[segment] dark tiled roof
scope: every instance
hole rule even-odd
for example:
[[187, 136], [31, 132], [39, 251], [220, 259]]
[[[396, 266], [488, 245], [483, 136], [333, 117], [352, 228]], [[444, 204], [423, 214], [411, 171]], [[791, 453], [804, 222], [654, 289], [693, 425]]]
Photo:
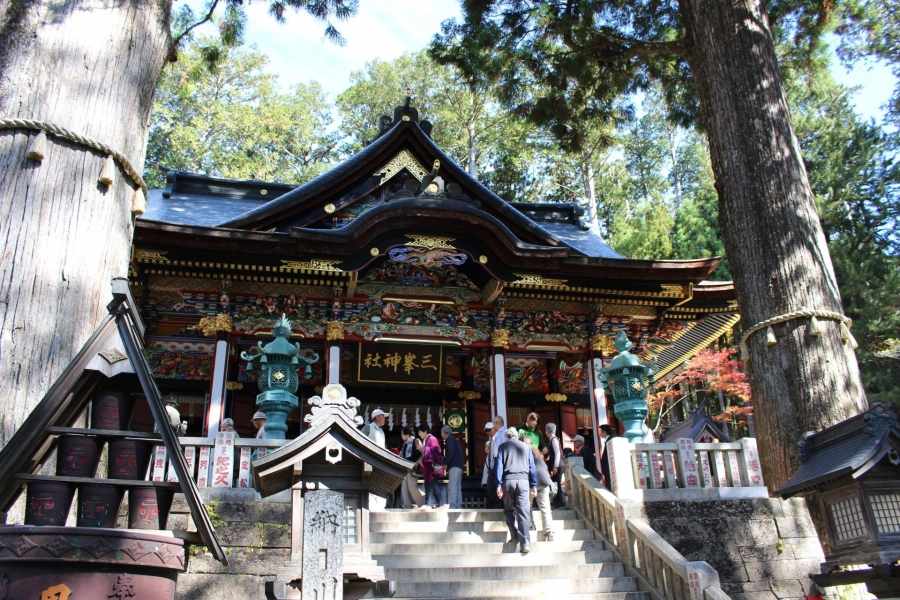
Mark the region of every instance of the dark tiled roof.
[[567, 223], [540, 222], [542, 227], [555, 236], [558, 240], [589, 257], [596, 258], [605, 258], [620, 259], [624, 257], [609, 246], [594, 229], [583, 229], [579, 226]]
[[572, 203], [509, 203], [512, 207], [533, 221], [552, 234], [561, 242], [586, 256], [594, 258], [625, 258], [607, 244], [596, 230], [590, 227], [584, 219], [584, 209]]
[[195, 226], [213, 227], [226, 220], [235, 218], [270, 202], [296, 187], [295, 185], [247, 180], [239, 180], [211, 177], [207, 175], [176, 171], [168, 171], [166, 189], [150, 189], [148, 196], [148, 211], [139, 218], [146, 220]]
[[687, 438], [696, 441], [707, 427], [720, 442], [732, 442], [731, 438], [719, 428], [715, 422], [706, 412], [705, 401], [697, 410], [692, 412], [690, 419], [681, 422], [673, 426], [666, 428], [659, 440], [660, 442], [667, 441], [672, 441], [682, 438]]
[[148, 211], [139, 218], [146, 220], [186, 225], [192, 225], [208, 227], [214, 227], [224, 220], [237, 217], [260, 206], [268, 201], [230, 198], [218, 196], [177, 193], [168, 198], [163, 197], [163, 190], [154, 189], [149, 191], [148, 198]]
[[900, 444], [900, 429], [896, 415], [887, 404], [874, 404], [870, 410], [807, 437], [802, 445], [802, 465], [795, 475], [773, 494], [784, 498], [813, 489], [826, 482], [849, 476], [858, 478], [874, 466], [890, 449], [890, 440]]

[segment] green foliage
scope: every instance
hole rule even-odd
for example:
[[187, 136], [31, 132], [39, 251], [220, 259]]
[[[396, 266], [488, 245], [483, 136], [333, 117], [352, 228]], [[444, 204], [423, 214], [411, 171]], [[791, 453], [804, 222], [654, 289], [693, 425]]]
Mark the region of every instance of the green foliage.
[[220, 518], [216, 511], [219, 502], [218, 500], [214, 500], [203, 506], [205, 509], [210, 519], [213, 528], [225, 527], [228, 523]]
[[900, 217], [900, 165], [898, 161], [896, 140], [871, 123], [862, 122], [855, 114], [848, 99], [849, 90], [836, 84], [825, 70], [800, 75], [792, 79], [789, 91], [798, 137], [801, 145], [840, 287], [845, 313], [854, 320], [853, 333], [860, 345], [857, 353], [869, 402], [896, 400], [900, 395], [900, 361], [882, 355], [890, 340], [900, 334], [900, 232], [896, 226]]
[[[208, 47], [204, 54], [211, 65], [224, 58], [219, 49], [236, 47], [243, 43], [243, 35], [247, 17], [245, 12], [243, 0], [206, 0], [199, 15], [187, 2], [173, 12], [171, 28], [176, 50], [191, 42], [195, 42], [195, 33], [198, 27], [209, 22], [216, 23], [219, 33], [217, 40], [208, 39], [204, 42]], [[343, 45], [345, 41], [330, 19], [345, 20], [356, 13], [358, 9], [358, 0], [269, 0], [269, 14], [279, 23], [286, 23], [285, 12], [288, 8], [298, 11], [304, 11], [325, 24], [324, 37], [339, 45]]]
[[207, 55], [208, 48], [215, 45], [212, 40], [204, 39], [192, 45], [160, 80], [151, 119], [147, 158], [147, 178], [160, 186], [165, 181], [160, 166], [197, 172], [223, 177], [297, 183], [305, 182], [326, 170], [333, 158], [338, 136], [329, 130], [332, 120], [329, 104], [324, 92], [317, 83], [299, 84], [285, 94], [278, 92], [276, 76], [264, 71], [268, 59], [256, 51], [216, 46], [223, 55], [211, 65]]

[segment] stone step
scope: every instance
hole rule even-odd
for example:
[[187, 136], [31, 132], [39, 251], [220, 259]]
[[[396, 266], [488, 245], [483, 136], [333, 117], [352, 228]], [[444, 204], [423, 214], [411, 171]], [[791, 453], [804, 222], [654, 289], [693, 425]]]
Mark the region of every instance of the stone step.
[[[435, 532], [417, 532], [407, 536], [401, 532], [371, 532], [370, 537], [370, 543], [377, 544], [388, 544], [402, 540], [414, 541], [420, 544], [462, 544], [503, 543], [509, 538], [509, 531], [503, 531], [475, 532], [471, 531]], [[591, 540], [595, 539], [593, 531], [585, 529], [577, 530], [560, 530], [554, 532], [554, 541], [570, 541]], [[536, 531], [531, 531], [530, 539], [532, 543], [543, 538], [543, 534]], [[428, 553], [423, 547], [423, 553]]]
[[[585, 593], [567, 593], [564, 600], [650, 600], [650, 594], [647, 592], [636, 592]], [[523, 600], [536, 600], [540, 598], [557, 598], [553, 594], [540, 594], [536, 595], [526, 594], [520, 596], [516, 595], [500, 596], [510, 600], [514, 599]], [[499, 596], [455, 596], [454, 600], [491, 600]], [[431, 597], [410, 597], [402, 598], [393, 596], [391, 600], [424, 600]]]
[[[392, 521], [396, 522], [427, 521], [460, 522], [505, 521], [502, 509], [480, 509], [476, 510], [466, 509], [405, 509], [389, 509], [387, 510], [370, 512], [370, 523]], [[571, 520], [578, 519], [574, 510], [552, 510], [551, 515], [554, 520]], [[539, 515], [538, 511], [533, 511], [533, 518]]]
[[478, 581], [426, 582], [397, 582], [396, 587], [396, 596], [414, 598], [443, 598], [478, 597], [500, 598], [505, 597], [520, 597], [533, 599], [543, 594], [553, 598], [562, 598], [572, 594], [600, 594], [614, 592], [637, 592], [636, 581], [633, 577], [606, 577], [604, 578], [557, 579], [533, 579]]
[[[370, 522], [370, 529], [371, 533], [382, 532], [408, 533], [427, 532], [507, 532], [508, 528], [505, 520], [486, 520], [488, 521], [462, 522], [432, 521], [400, 521]], [[582, 520], [561, 520], [553, 519], [553, 531], [559, 531], [565, 529], [578, 530], [587, 528]], [[537, 528], [543, 523], [539, 517], [534, 523]]]
[[[384, 569], [388, 578], [396, 581], [398, 585], [402, 583], [423, 582], [431, 582], [437, 584], [453, 583], [462, 581], [471, 582], [519, 581], [530, 579], [567, 579], [616, 578], [625, 576], [624, 565], [617, 563], [551, 565], [541, 564], [524, 564], [517, 566], [498, 565], [493, 560], [491, 566], [469, 567], [459, 567], [457, 561], [445, 561], [447, 567], [435, 566], [428, 568], [396, 568]], [[530, 555], [519, 556], [526, 560]], [[431, 564], [441, 565], [439, 561]]]
[[[442, 555], [446, 562], [447, 556], [470, 555], [496, 555], [508, 553], [516, 553], [512, 543], [497, 542], [493, 543], [479, 543], [477, 537], [464, 543], [456, 542], [450, 542], [426, 544], [412, 542], [419, 536], [409, 536], [402, 538], [404, 542], [393, 542], [389, 540], [383, 543], [373, 542], [370, 546], [372, 557], [380, 560], [381, 557], [396, 555], [404, 556], [413, 555]], [[531, 554], [537, 553], [545, 556], [556, 553], [568, 553], [585, 551], [592, 552], [606, 551], [602, 541], [592, 539], [578, 540], [563, 540], [559, 537], [555, 537], [555, 542], [537, 541], [531, 541]], [[391, 538], [397, 540], [397, 535]]]
[[[430, 555], [416, 553], [406, 554], [380, 555], [374, 556], [378, 564], [386, 569], [431, 568], [437, 565], [446, 565], [456, 567], [510, 566], [517, 567], [524, 565], [576, 565], [606, 563], [611, 563], [614, 559], [612, 552], [600, 549], [590, 549], [586, 551], [574, 550], [555, 552], [539, 551], [536, 543], [528, 555], [521, 555], [511, 544], [507, 544], [506, 552], [494, 554], [487, 559], [484, 552], [479, 553], [469, 552], [465, 554], [451, 554], [446, 552]], [[473, 550], [471, 545], [466, 545], [462, 550]]]

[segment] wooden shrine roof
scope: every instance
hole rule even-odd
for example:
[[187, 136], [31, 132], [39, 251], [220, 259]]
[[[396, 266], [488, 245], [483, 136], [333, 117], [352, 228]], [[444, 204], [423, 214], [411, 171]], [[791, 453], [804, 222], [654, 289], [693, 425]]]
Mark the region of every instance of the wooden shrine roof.
[[355, 414], [360, 402], [354, 398], [348, 398], [345, 388], [338, 384], [329, 384], [323, 389], [322, 396], [310, 398], [308, 402], [315, 408], [308, 418], [311, 422], [310, 427], [294, 440], [262, 458], [253, 461], [254, 486], [264, 498], [290, 488], [295, 484], [295, 473], [302, 473], [302, 463], [304, 459], [324, 451], [328, 452], [334, 443], [372, 469], [359, 471], [358, 480], [367, 482], [370, 493], [386, 496], [393, 492], [412, 467], [412, 463], [379, 446], [357, 428], [363, 420]]

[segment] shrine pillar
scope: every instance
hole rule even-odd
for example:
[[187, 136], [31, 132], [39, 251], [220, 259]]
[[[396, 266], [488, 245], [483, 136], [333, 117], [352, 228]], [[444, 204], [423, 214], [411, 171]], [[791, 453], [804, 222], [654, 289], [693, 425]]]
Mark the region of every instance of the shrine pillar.
[[342, 344], [344, 337], [344, 323], [340, 321], [329, 321], [326, 325], [326, 358], [325, 369], [326, 385], [335, 384], [340, 384], [340, 368]]
[[200, 322], [198, 327], [202, 330], [204, 336], [216, 339], [210, 382], [209, 401], [205, 418], [206, 433], [204, 435], [208, 437], [214, 437], [219, 431], [224, 409], [228, 371], [228, 362], [231, 350], [228, 337], [233, 325], [232, 318], [224, 313], [211, 317], [204, 317]]
[[504, 329], [497, 329], [492, 332], [492, 354], [490, 366], [491, 370], [491, 398], [492, 416], [502, 416], [507, 427], [509, 426], [507, 414], [506, 377], [505, 360], [505, 351], [509, 346], [509, 331]]

